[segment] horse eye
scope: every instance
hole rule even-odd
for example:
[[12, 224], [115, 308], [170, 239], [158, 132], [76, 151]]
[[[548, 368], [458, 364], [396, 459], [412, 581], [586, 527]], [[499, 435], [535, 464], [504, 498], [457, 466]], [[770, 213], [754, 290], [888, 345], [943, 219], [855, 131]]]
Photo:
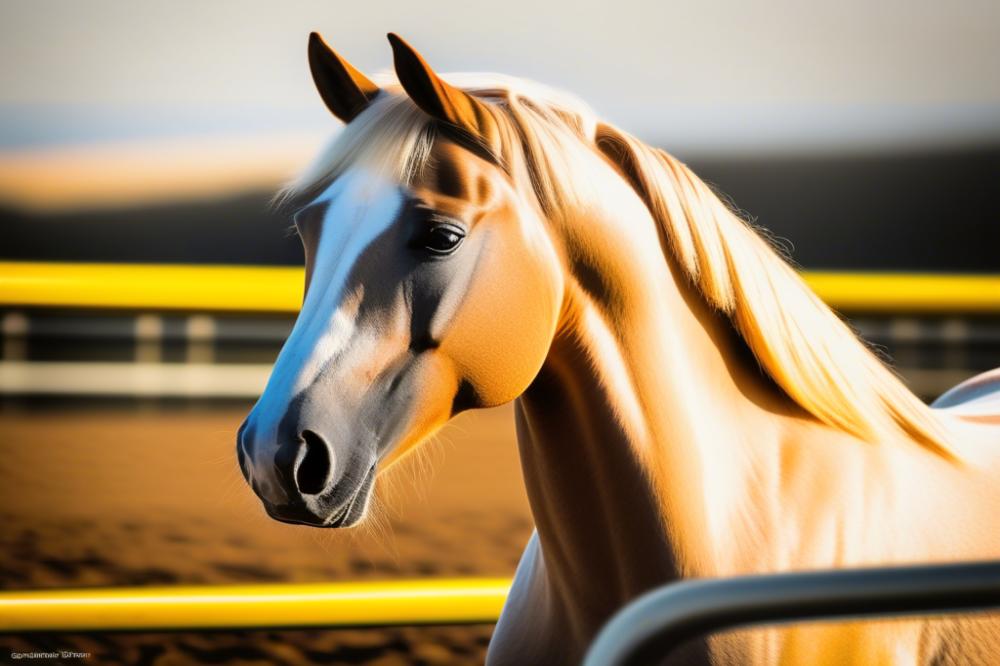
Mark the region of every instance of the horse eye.
[[448, 255], [455, 251], [465, 237], [465, 231], [457, 226], [449, 224], [437, 224], [427, 229], [417, 240], [415, 244], [430, 253], [436, 255]]

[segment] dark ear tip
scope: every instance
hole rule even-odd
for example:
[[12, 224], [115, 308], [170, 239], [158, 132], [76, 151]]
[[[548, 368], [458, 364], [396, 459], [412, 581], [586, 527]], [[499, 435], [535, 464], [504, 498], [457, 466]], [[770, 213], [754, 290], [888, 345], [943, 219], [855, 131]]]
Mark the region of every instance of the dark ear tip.
[[329, 52], [330, 48], [320, 34], [314, 31], [310, 33], [308, 43], [308, 49], [307, 49], [311, 56], [317, 56], [324, 52]]
[[406, 41], [401, 38], [398, 34], [390, 32], [387, 36], [394, 54], [395, 55], [402, 55], [413, 54], [414, 52], [413, 48], [408, 45]]

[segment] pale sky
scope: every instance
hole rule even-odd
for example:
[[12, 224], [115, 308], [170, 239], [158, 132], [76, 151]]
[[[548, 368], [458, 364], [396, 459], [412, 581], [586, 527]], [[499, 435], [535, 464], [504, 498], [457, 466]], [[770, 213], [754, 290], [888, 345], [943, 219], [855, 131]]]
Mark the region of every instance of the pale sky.
[[305, 57], [306, 35], [314, 29], [361, 69], [373, 72], [391, 66], [386, 31], [397, 31], [418, 48], [439, 71], [496, 71], [533, 78], [578, 94], [609, 119], [651, 141], [682, 151], [772, 150], [1000, 142], [1000, 2], [993, 0], [928, 1], [744, 2], [739, 0], [671, 2], [538, 0], [406, 2], [234, 1], [111, 1], [6, 0], [0, 7], [0, 146], [157, 136], [326, 130], [336, 128], [312, 88]]

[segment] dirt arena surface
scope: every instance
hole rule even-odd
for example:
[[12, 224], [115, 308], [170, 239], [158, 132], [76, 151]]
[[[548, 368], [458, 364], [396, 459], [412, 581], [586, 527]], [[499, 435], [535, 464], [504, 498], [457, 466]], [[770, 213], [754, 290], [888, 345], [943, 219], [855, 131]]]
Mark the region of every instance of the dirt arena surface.
[[[0, 583], [2, 589], [265, 582], [301, 582], [461, 576], [511, 576], [532, 525], [521, 480], [510, 407], [461, 416], [416, 456], [380, 478], [375, 514], [365, 525], [349, 530], [320, 530], [282, 524], [268, 519], [237, 469], [233, 435], [249, 407], [89, 407], [6, 409], [0, 413]], [[32, 636], [0, 636], [0, 661], [9, 660], [12, 652], [67, 650], [91, 653], [91, 658], [59, 662], [98, 664], [482, 664], [492, 626], [409, 627], [363, 630]]]

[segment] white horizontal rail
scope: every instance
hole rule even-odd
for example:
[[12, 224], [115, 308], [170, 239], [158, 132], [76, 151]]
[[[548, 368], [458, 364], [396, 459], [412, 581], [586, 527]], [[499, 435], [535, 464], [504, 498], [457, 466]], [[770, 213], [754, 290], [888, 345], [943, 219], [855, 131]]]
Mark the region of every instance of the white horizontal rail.
[[112, 362], [46, 362], [4, 361], [0, 364], [0, 394], [13, 395], [43, 395], [208, 398], [256, 398], [262, 393], [271, 369], [270, 364], [228, 364]]

